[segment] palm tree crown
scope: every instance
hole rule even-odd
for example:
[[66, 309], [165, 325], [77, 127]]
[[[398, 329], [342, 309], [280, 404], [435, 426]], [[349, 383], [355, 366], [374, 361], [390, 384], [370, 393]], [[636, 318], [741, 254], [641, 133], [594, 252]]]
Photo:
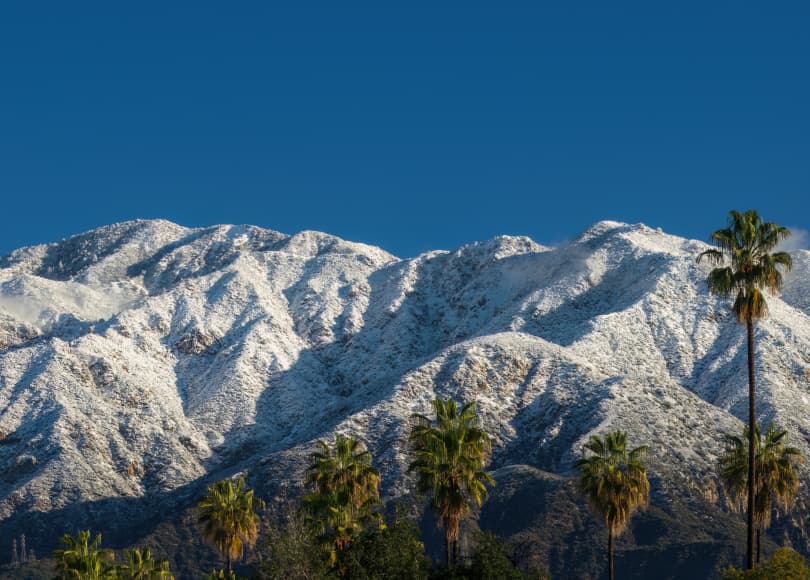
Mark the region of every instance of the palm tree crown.
[[644, 461], [647, 453], [647, 446], [639, 446], [627, 452], [627, 433], [620, 431], [607, 434], [603, 440], [598, 436], [592, 436], [583, 448], [592, 454], [578, 461], [575, 465], [581, 470], [580, 488], [594, 511], [602, 518], [605, 525], [616, 535], [620, 534], [625, 528], [634, 511], [640, 507], [646, 507], [650, 488]]
[[[762, 293], [763, 288], [775, 294], [782, 288], [783, 278], [780, 268], [789, 271], [793, 265], [790, 255], [785, 252], [770, 253], [779, 243], [790, 236], [790, 229], [771, 222], [763, 222], [755, 209], [742, 212], [731, 210], [728, 226], [713, 233], [710, 239], [719, 246], [700, 253], [697, 260], [707, 259], [711, 264], [721, 266], [712, 270], [707, 279], [710, 292], [725, 297], [736, 294], [733, 309], [740, 323], [767, 317], [767, 304]], [[728, 258], [730, 265], [723, 265]]]
[[259, 518], [256, 512], [264, 508], [262, 500], [254, 498], [253, 491], [245, 488], [244, 478], [240, 476], [237, 480], [220, 480], [209, 486], [207, 493], [198, 504], [200, 512], [198, 521], [203, 525], [203, 534], [206, 540], [225, 556], [229, 574], [231, 571], [231, 560], [242, 557], [245, 546], [253, 546], [257, 538]]
[[[786, 510], [790, 509], [794, 502], [799, 488], [798, 465], [803, 462], [802, 454], [797, 448], [788, 446], [788, 431], [778, 429], [774, 424], [770, 424], [764, 434], [764, 439], [758, 424], [755, 434], [755, 504], [754, 521], [758, 533], [770, 526], [774, 503], [779, 507]], [[748, 486], [748, 460], [749, 428], [745, 426], [742, 437], [728, 434], [725, 436], [726, 448], [718, 464], [720, 478], [732, 508], [739, 511], [744, 508]], [[757, 561], [759, 561], [760, 551], [759, 541], [757, 541]]]
[[98, 534], [90, 541], [91, 532], [88, 530], [78, 532], [75, 539], [69, 534], [65, 534], [61, 540], [66, 549], [55, 550], [54, 557], [56, 561], [57, 579], [73, 579], [94, 580], [116, 577], [116, 570], [113, 563], [114, 557], [112, 550], [101, 549], [102, 535]]
[[439, 517], [439, 525], [445, 528], [446, 563], [450, 564], [450, 547], [452, 546], [455, 560], [458, 554], [458, 544], [460, 521], [471, 512], [471, 505], [481, 506], [488, 494], [486, 484], [495, 484], [494, 480], [483, 468], [491, 451], [491, 443], [487, 434], [477, 426], [478, 421], [475, 402], [466, 403], [459, 409], [455, 401], [436, 398], [431, 402], [436, 414], [436, 421], [421, 414], [414, 414], [414, 425], [410, 434], [410, 441], [415, 457], [409, 468], [409, 472], [416, 472], [418, 492], [432, 494], [431, 506]]
[[594, 512], [602, 519], [608, 530], [608, 548], [609, 578], [613, 579], [613, 538], [622, 532], [636, 509], [646, 507], [649, 500], [650, 485], [647, 477], [645, 463], [647, 447], [641, 446], [627, 451], [627, 434], [621, 430], [606, 434], [604, 439], [592, 435], [583, 448], [589, 455], [577, 461], [576, 465], [580, 472], [579, 487]]
[[148, 546], [142, 550], [138, 549], [128, 550], [125, 551], [127, 563], [118, 567], [119, 577], [126, 580], [157, 580], [164, 579], [171, 580], [174, 578], [169, 569], [169, 564], [167, 560], [163, 559], [156, 559], [152, 557], [151, 548]]
[[339, 550], [343, 549], [347, 544], [367, 524], [379, 517], [373, 509], [379, 502], [379, 492], [380, 474], [371, 464], [371, 454], [355, 439], [338, 434], [333, 448], [320, 439], [317, 443], [318, 449], [310, 455], [311, 463], [307, 470], [306, 483], [313, 491], [304, 497], [303, 505], [311, 524]]

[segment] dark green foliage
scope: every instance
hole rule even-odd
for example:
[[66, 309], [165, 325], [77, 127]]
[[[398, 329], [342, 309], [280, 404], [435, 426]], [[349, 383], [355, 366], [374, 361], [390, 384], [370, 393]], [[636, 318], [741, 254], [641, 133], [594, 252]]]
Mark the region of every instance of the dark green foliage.
[[784, 547], [777, 550], [769, 561], [761, 567], [750, 570], [739, 570], [731, 566], [722, 571], [722, 580], [810, 580], [810, 571], [801, 555], [789, 548]]
[[398, 514], [390, 524], [366, 530], [329, 560], [322, 550], [318, 539], [300, 512], [290, 510], [283, 525], [269, 526], [264, 535], [266, 539], [262, 548], [263, 562], [254, 576], [256, 580], [283, 578], [287, 580], [393, 580], [402, 578], [424, 580], [429, 578], [483, 580], [548, 580], [548, 573], [536, 571], [527, 574], [516, 566], [512, 552], [492, 533], [477, 533], [471, 558], [451, 568], [442, 568], [431, 571], [431, 560], [425, 554], [417, 523], [410, 518]]
[[404, 518], [395, 520], [391, 525], [381, 527], [363, 534], [338, 556], [336, 570], [340, 578], [361, 580], [406, 578], [417, 580], [428, 579], [432, 561], [424, 554], [424, 546], [419, 537], [418, 525], [411, 519]]
[[463, 564], [450, 568], [444, 568], [434, 571], [432, 578], [436, 580], [547, 580], [551, 577], [544, 571], [533, 570], [528, 572], [520, 569], [514, 562], [514, 557], [509, 548], [501, 542], [497, 536], [490, 532], [477, 532], [475, 539], [475, 545], [470, 559]]
[[311, 580], [326, 577], [328, 567], [321, 544], [306, 522], [303, 514], [291, 507], [285, 515], [283, 523], [268, 526], [264, 532], [265, 539], [262, 546], [263, 561], [254, 577], [258, 579], [268, 579], [283, 578], [289, 580]]
[[419, 538], [419, 528], [413, 520], [399, 516], [388, 526], [375, 526], [358, 535], [340, 551], [332, 554], [325, 553], [316, 531], [308, 526], [303, 513], [289, 508], [282, 524], [268, 526], [262, 548], [263, 561], [253, 578], [268, 579], [306, 580], [348, 578], [363, 580], [397, 578], [427, 579], [431, 566], [430, 559], [424, 555], [424, 546]]
[[492, 532], [480, 532], [476, 539], [476, 544], [471, 561], [471, 572], [469, 577], [474, 580], [522, 580], [529, 577], [516, 567], [516, 566], [508, 555], [506, 548]]

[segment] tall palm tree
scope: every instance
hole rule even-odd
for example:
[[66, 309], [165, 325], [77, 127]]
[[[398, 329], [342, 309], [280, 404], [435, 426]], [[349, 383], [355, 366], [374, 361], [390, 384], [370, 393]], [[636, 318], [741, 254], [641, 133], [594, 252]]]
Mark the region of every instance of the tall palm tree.
[[[794, 503], [799, 486], [797, 467], [803, 460], [801, 453], [797, 448], [788, 446], [788, 431], [778, 429], [774, 424], [770, 424], [764, 434], [764, 440], [758, 424], [754, 438], [756, 470], [755, 494], [756, 564], [761, 562], [761, 535], [763, 530], [769, 528], [774, 504], [785, 510], [790, 509]], [[746, 502], [748, 486], [748, 456], [749, 435], [747, 425], [741, 437], [729, 434], [725, 436], [726, 448], [719, 462], [720, 479], [733, 509], [742, 510]]]
[[118, 567], [119, 577], [125, 580], [173, 580], [174, 576], [169, 569], [169, 562], [164, 559], [156, 559], [152, 557], [151, 548], [148, 546], [141, 550], [139, 549], [127, 550], [125, 552], [127, 563]]
[[320, 439], [317, 443], [317, 450], [310, 455], [311, 462], [307, 470], [306, 483], [313, 491], [304, 497], [303, 506], [311, 525], [315, 526], [319, 533], [328, 539], [331, 546], [340, 551], [370, 522], [380, 518], [373, 508], [379, 503], [380, 473], [371, 465], [372, 455], [358, 440], [338, 434], [333, 447]]
[[200, 511], [198, 520], [203, 526], [203, 533], [205, 540], [212, 544], [225, 558], [228, 574], [232, 573], [232, 560], [242, 557], [245, 546], [254, 546], [258, 535], [259, 517], [256, 512], [264, 508], [263, 500], [255, 498], [253, 490], [246, 489], [244, 478], [240, 476], [235, 480], [224, 480], [218, 481], [209, 486], [206, 494], [197, 505]]
[[97, 533], [91, 542], [89, 530], [78, 532], [75, 539], [69, 534], [63, 535], [62, 542], [66, 549], [54, 550], [54, 556], [56, 563], [57, 578], [61, 580], [95, 580], [116, 578], [116, 569], [114, 565], [114, 554], [112, 550], [101, 549], [102, 535]]
[[439, 524], [445, 530], [445, 553], [447, 566], [457, 564], [460, 521], [470, 513], [472, 504], [480, 507], [488, 494], [486, 484], [494, 485], [494, 479], [483, 469], [492, 448], [489, 436], [478, 426], [477, 407], [475, 401], [464, 404], [460, 409], [454, 400], [435, 398], [432, 403], [436, 416], [435, 420], [420, 414], [413, 415], [414, 425], [410, 434], [410, 443], [415, 456], [407, 471], [417, 473], [417, 492], [432, 494], [431, 508], [438, 514]]
[[645, 462], [647, 447], [641, 446], [627, 451], [627, 434], [621, 430], [606, 434], [604, 440], [598, 436], [592, 435], [584, 447], [584, 452], [591, 452], [575, 463], [580, 472], [579, 487], [593, 510], [603, 521], [608, 530], [608, 559], [609, 579], [613, 580], [614, 540], [625, 528], [635, 510], [648, 504], [650, 487], [646, 472]]
[[[756, 428], [754, 323], [767, 315], [768, 309], [763, 293], [766, 289], [774, 294], [782, 288], [783, 280], [780, 268], [789, 271], [792, 265], [791, 256], [785, 252], [770, 253], [780, 241], [787, 239], [790, 235], [789, 229], [772, 222], [763, 222], [755, 209], [742, 212], [732, 210], [729, 214], [727, 227], [714, 232], [710, 237], [717, 247], [702, 252], [697, 259], [699, 263], [704, 258], [717, 267], [708, 274], [707, 281], [710, 292], [725, 297], [735, 296], [733, 307], [738, 323], [746, 325], [749, 387], [749, 446], [747, 512], [747, 568], [752, 570], [754, 563], [755, 463], [753, 455], [755, 447], [754, 434]], [[724, 265], [727, 258], [730, 265]]]

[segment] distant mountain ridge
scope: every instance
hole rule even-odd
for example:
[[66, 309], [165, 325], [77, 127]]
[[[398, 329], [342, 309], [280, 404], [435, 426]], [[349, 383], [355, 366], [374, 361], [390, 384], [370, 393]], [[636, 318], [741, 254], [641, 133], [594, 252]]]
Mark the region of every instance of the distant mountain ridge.
[[[714, 471], [723, 433], [741, 431], [747, 398], [744, 334], [731, 318], [728, 304], [709, 295], [704, 280], [709, 267], [694, 260], [705, 244], [672, 236], [637, 223], [599, 222], [568, 243], [549, 249], [523, 237], [503, 237], [402, 260], [378, 248], [313, 231], [289, 235], [251, 226], [218, 226], [191, 230], [166, 221], [139, 220], [106, 226], [56, 243], [20, 249], [0, 259], [0, 528], [0, 563], [10, 551], [11, 533], [23, 532], [45, 554], [62, 533], [78, 525], [107, 525], [112, 542], [165, 532], [169, 511], [189, 508], [207, 481], [242, 470], [266, 498], [296, 487], [312, 441], [342, 432], [361, 438], [371, 449], [388, 498], [409, 494], [407, 435], [410, 414], [425, 411], [434, 395], [478, 400], [484, 425], [496, 442], [492, 467], [502, 476], [479, 522], [535, 546], [531, 555], [557, 572], [593, 573], [598, 559], [584, 545], [599, 529], [581, 505], [564, 519], [557, 506], [577, 504], [569, 479], [586, 437], [615, 427], [629, 430], [631, 442], [651, 445], [652, 510], [624, 540], [625, 562], [649, 572], [652, 560], [666, 561], [677, 576], [686, 553], [710, 566], [717, 564], [698, 545], [718, 546], [717, 555], [734, 554], [737, 517], [726, 514]], [[757, 326], [759, 412], [766, 423], [773, 419], [790, 432], [792, 443], [810, 456], [810, 252], [798, 250], [782, 296], [769, 299], [771, 317]], [[795, 511], [775, 524], [772, 536], [807, 553], [805, 489]], [[541, 490], [532, 495], [534, 520], [516, 502], [525, 489]], [[555, 526], [571, 535], [567, 539], [541, 527]]]

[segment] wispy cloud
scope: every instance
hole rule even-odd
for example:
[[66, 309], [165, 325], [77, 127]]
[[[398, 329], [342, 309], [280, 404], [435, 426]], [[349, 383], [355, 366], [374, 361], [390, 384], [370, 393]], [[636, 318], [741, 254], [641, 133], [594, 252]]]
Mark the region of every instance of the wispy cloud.
[[777, 249], [780, 251], [791, 251], [803, 249], [805, 250], [810, 249], [810, 231], [797, 227], [788, 227], [791, 231], [791, 237], [779, 244]]

